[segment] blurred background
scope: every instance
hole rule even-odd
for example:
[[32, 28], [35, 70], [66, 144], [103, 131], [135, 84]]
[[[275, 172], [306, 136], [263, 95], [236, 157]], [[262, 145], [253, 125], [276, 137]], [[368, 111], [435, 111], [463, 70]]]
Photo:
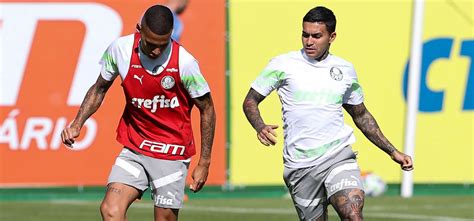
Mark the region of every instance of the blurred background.
[[[217, 113], [217, 124], [211, 169], [206, 188], [199, 194], [188, 194], [190, 200], [188, 210], [182, 216], [197, 217], [192, 211], [210, 214], [217, 213], [215, 220], [222, 220], [225, 214], [238, 214], [238, 212], [222, 209], [200, 211], [193, 202], [210, 207], [231, 202], [230, 207], [249, 206], [250, 211], [258, 211], [253, 205], [273, 206], [271, 199], [285, 203], [275, 205], [275, 213], [267, 208], [248, 220], [260, 220], [272, 214], [289, 216], [281, 220], [296, 220], [296, 214], [287, 196], [283, 181], [281, 105], [275, 92], [261, 104], [262, 115], [267, 123], [280, 125], [278, 145], [269, 148], [260, 145], [253, 130], [242, 112], [242, 102], [252, 82], [272, 57], [301, 48], [302, 18], [308, 10], [318, 5], [323, 5], [333, 10], [337, 18], [337, 37], [330, 52], [353, 63], [364, 91], [366, 105], [377, 120], [384, 133], [399, 150], [404, 150], [407, 103], [406, 97], [413, 17], [413, 1], [403, 0], [378, 1], [374, 0], [358, 1], [341, 0], [323, 1], [285, 0], [189, 0], [184, 11], [176, 16], [182, 21], [179, 41], [199, 62], [201, 70], [210, 85]], [[60, 132], [74, 118], [87, 90], [97, 79], [100, 67], [98, 62], [108, 45], [119, 36], [131, 34], [144, 11], [153, 4], [171, 4], [170, 1], [134, 0], [114, 0], [76, 1], [62, 0], [41, 1], [3, 0], [0, 6], [0, 220], [27, 220], [28, 218], [10, 215], [20, 204], [33, 203], [44, 204], [53, 200], [80, 200], [91, 201], [92, 219], [98, 219], [97, 205], [102, 198], [109, 171], [122, 147], [115, 140], [115, 130], [123, 110], [124, 100], [119, 79], [114, 83], [101, 107], [86, 124], [74, 150], [61, 145]], [[426, 216], [391, 217], [395, 220], [473, 220], [474, 198], [474, 65], [474, 2], [470, 0], [426, 0], [424, 6], [422, 40], [423, 46], [419, 100], [416, 129], [413, 179], [414, 183], [413, 200], [436, 202], [441, 207], [447, 203], [463, 202], [455, 207], [464, 212], [437, 210], [439, 214], [428, 211]], [[364, 174], [373, 174], [385, 185], [382, 191], [388, 199], [403, 203], [414, 202], [407, 199], [399, 199], [402, 174], [398, 165], [371, 143], [356, 129], [357, 142], [352, 147], [358, 154], [358, 162]], [[199, 113], [194, 109], [193, 119], [196, 142], [199, 148]], [[257, 200], [236, 205], [231, 203], [235, 198]], [[385, 206], [386, 197], [367, 202]], [[386, 216], [372, 212], [372, 221]], [[444, 198], [418, 198], [427, 196], [444, 196]], [[206, 215], [197, 220], [214, 220]], [[349, 116], [345, 121], [355, 128]], [[193, 160], [192, 170], [197, 160]]]

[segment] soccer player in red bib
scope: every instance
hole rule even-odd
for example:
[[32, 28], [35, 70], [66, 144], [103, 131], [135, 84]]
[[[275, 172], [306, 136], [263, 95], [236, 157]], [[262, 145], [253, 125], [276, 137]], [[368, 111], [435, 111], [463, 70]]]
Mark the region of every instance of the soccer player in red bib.
[[207, 180], [215, 127], [215, 111], [208, 84], [201, 73], [196, 59], [180, 45], [171, 38], [173, 27], [173, 14], [166, 6], [156, 5], [147, 9], [137, 29], [136, 33], [119, 38], [108, 47], [101, 60], [102, 69], [96, 82], [88, 91], [75, 119], [70, 126], [62, 131], [62, 140], [65, 145], [72, 147], [84, 123], [99, 107], [107, 91], [117, 76], [121, 78], [126, 101], [125, 108], [117, 129], [117, 139], [124, 147], [114, 164], [109, 176], [106, 194], [100, 208], [103, 220], [126, 220], [126, 211], [135, 200], [140, 198], [145, 190], [150, 188], [154, 202], [154, 221], [177, 220], [179, 211], [183, 204], [185, 181], [191, 157], [196, 153], [190, 116], [192, 107], [196, 105], [200, 112], [201, 138], [201, 153], [199, 161], [192, 174], [193, 182], [189, 188], [195, 192], [199, 191]]

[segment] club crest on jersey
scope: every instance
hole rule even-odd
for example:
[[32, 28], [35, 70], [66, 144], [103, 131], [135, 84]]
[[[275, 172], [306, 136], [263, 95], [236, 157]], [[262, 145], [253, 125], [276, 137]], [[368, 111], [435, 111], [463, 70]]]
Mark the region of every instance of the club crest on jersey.
[[336, 67], [332, 67], [330, 70], [330, 75], [333, 80], [340, 81], [343, 79], [343, 74], [341, 70]]
[[175, 85], [175, 81], [173, 77], [171, 76], [166, 76], [162, 78], [161, 83], [162, 87], [165, 89], [170, 89]]

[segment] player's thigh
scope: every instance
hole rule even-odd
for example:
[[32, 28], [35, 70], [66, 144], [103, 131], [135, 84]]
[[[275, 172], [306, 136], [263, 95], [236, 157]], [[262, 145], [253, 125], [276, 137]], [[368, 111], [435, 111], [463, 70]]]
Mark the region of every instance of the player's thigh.
[[186, 177], [188, 172], [189, 162], [154, 159], [149, 157], [143, 156], [147, 160], [144, 160], [145, 166], [151, 185], [152, 198], [156, 208], [161, 208], [178, 209], [182, 208], [184, 201], [184, 193]]
[[121, 183], [137, 189], [142, 194], [149, 186], [149, 179], [144, 165], [147, 162], [143, 162], [143, 155], [140, 154], [126, 148], [124, 148], [116, 159], [108, 178], [108, 184], [115, 183]]
[[325, 181], [326, 190], [329, 197], [329, 201], [341, 218], [362, 217], [362, 211], [364, 203], [364, 198], [363, 186], [360, 175], [360, 170], [355, 160], [351, 159], [348, 159], [332, 167]]
[[124, 148], [116, 159], [109, 176], [106, 194], [101, 209], [104, 210], [124, 212], [135, 199], [140, 198], [142, 194], [148, 187], [148, 178], [142, 164], [140, 155], [134, 152]]
[[319, 220], [327, 220], [327, 209], [328, 203], [326, 199], [326, 194], [323, 181], [324, 177], [313, 167], [295, 169], [284, 167], [284, 181], [287, 186], [299, 218], [301, 220]]
[[141, 196], [141, 192], [135, 188], [125, 184], [121, 183], [109, 183], [107, 187], [106, 193], [102, 203], [101, 209], [106, 210], [112, 210], [120, 213], [124, 213], [131, 204], [132, 203]]
[[179, 209], [166, 208], [158, 207], [155, 206], [154, 209], [154, 220], [157, 221], [174, 221], [178, 220]]
[[357, 189], [347, 189], [341, 190], [332, 195], [329, 199], [330, 202], [338, 214], [341, 219], [354, 220], [359, 220], [363, 217], [362, 212], [364, 204], [364, 193], [361, 189]]

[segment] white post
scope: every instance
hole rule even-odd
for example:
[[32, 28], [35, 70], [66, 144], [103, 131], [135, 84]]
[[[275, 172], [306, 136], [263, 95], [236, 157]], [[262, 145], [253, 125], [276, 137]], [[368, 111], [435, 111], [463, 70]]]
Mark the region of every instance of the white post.
[[[411, 46], [411, 53], [410, 57], [408, 82], [407, 105], [408, 105], [407, 110], [405, 136], [404, 152], [414, 159], [415, 142], [416, 126], [417, 122], [416, 118], [419, 104], [419, 91], [422, 61], [423, 31], [424, 1], [425, 0], [414, 0]], [[411, 197], [413, 194], [413, 171], [408, 172], [403, 171], [403, 178], [401, 188], [401, 197]]]

